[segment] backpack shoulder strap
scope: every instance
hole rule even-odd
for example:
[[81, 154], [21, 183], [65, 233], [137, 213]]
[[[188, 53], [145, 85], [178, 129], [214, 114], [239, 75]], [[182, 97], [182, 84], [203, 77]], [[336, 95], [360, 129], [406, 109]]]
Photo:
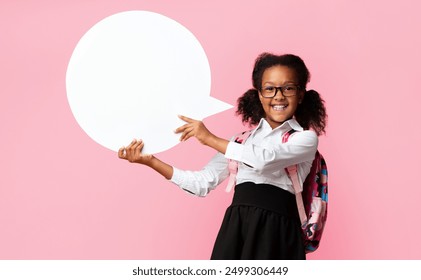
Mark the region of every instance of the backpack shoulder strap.
[[[226, 192], [230, 192], [235, 185], [236, 183], [236, 177], [238, 170], [238, 162], [234, 160], [229, 160], [228, 166], [230, 175], [229, 174], [229, 179], [228, 183], [226, 187]], [[235, 136], [233, 141], [237, 143], [242, 144], [246, 141], [251, 134], [252, 130], [248, 130], [238, 134]]]
[[[302, 190], [301, 185], [299, 181], [298, 174], [298, 165], [293, 165], [286, 168], [285, 169], [292, 182], [296, 198], [297, 206], [301, 223], [301, 225], [305, 224], [306, 223], [308, 218], [306, 214], [302, 196]], [[282, 140], [283, 143], [286, 143], [291, 135], [296, 132], [296, 131], [292, 129], [284, 134]]]

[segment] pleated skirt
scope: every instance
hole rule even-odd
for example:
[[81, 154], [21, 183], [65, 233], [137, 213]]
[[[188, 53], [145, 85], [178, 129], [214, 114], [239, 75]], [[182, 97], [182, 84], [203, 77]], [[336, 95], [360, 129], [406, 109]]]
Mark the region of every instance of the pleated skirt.
[[211, 259], [234, 260], [247, 259], [251, 260], [290, 259], [305, 259], [305, 253], [295, 195], [278, 187], [266, 184], [256, 184], [249, 182], [236, 185], [232, 203], [227, 209], [211, 255]]

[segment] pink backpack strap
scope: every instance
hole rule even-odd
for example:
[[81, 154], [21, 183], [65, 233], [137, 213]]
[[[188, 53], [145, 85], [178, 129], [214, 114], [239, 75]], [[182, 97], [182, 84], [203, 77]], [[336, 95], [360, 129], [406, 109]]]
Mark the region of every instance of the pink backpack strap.
[[[292, 182], [295, 193], [297, 205], [298, 210], [300, 219], [302, 225], [306, 224], [308, 219], [306, 214], [302, 196], [302, 189], [300, 188], [300, 184], [298, 176], [298, 165], [294, 165], [286, 168], [285, 169], [290, 178]], [[289, 131], [283, 135], [282, 140], [283, 143], [286, 143], [291, 135], [295, 132], [295, 130], [291, 130]]]
[[[226, 192], [230, 192], [236, 184], [236, 178], [238, 171], [238, 162], [234, 160], [229, 160], [228, 168], [230, 174], [228, 183], [226, 187]], [[251, 134], [252, 130], [249, 130], [235, 136], [234, 141], [235, 142], [241, 144], [243, 144], [248, 138]]]
[[298, 172], [297, 165], [295, 165], [286, 168], [288, 174], [292, 182], [294, 189], [296, 198], [297, 206], [301, 223], [301, 225], [305, 225], [307, 223], [307, 219], [308, 219], [306, 214], [302, 196], [302, 190], [299, 188], [300, 184], [298, 177]]
[[228, 166], [230, 174], [228, 183], [226, 187], [226, 192], [230, 192], [235, 185], [236, 183], [236, 177], [238, 170], [238, 162], [234, 160], [229, 160], [229, 162]]

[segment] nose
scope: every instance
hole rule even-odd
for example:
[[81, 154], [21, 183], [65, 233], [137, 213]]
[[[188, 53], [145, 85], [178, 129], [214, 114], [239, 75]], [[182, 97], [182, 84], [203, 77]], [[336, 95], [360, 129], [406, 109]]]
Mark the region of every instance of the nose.
[[277, 99], [284, 99], [285, 97], [282, 92], [282, 91], [281, 87], [276, 87], [275, 89], [275, 93], [274, 98]]

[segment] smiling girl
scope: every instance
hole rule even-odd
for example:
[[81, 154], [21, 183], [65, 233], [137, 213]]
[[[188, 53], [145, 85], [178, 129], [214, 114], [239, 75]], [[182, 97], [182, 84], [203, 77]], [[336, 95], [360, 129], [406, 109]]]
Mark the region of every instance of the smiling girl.
[[[286, 167], [298, 164], [298, 178], [303, 183], [310, 170], [318, 145], [318, 136], [324, 132], [327, 118], [324, 102], [316, 91], [305, 89], [311, 75], [302, 59], [297, 56], [289, 54], [279, 56], [267, 53], [263, 53], [256, 59], [252, 75], [253, 88], [244, 93], [238, 100], [237, 113], [242, 116], [242, 122], [255, 126], [245, 143], [241, 144], [218, 137], [210, 132], [201, 121], [194, 120], [184, 116], [179, 116], [186, 124], [176, 129], [176, 133], [181, 133], [180, 141], [185, 141], [193, 136], [202, 143], [214, 149], [218, 152], [201, 171], [187, 171], [178, 169], [163, 162], [154, 156], [141, 153], [144, 143], [140, 140], [135, 140], [127, 147], [122, 147], [118, 153], [119, 157], [128, 161], [147, 165], [155, 170], [187, 192], [200, 196], [205, 196], [229, 176], [228, 163], [230, 159], [239, 162], [235, 191], [232, 204], [228, 207], [213, 249], [211, 259], [305, 259], [305, 254], [294, 190], [292, 183], [285, 171]], [[292, 130], [295, 131], [286, 143], [282, 143], [282, 136]]]

